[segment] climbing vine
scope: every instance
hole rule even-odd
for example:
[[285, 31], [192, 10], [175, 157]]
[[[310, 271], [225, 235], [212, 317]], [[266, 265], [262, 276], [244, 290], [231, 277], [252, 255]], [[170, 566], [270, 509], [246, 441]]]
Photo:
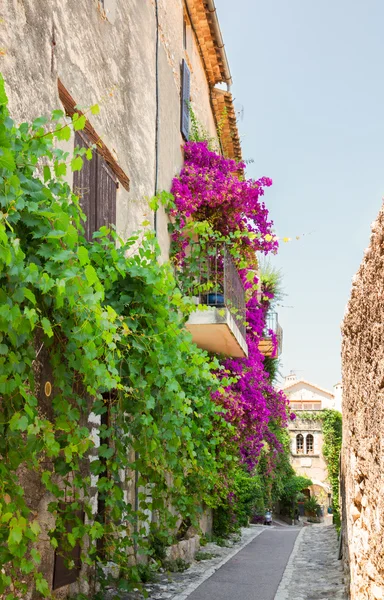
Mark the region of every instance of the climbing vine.
[[[59, 147], [86, 124], [86, 116], [76, 112], [70, 122], [61, 110], [18, 126], [9, 118], [4, 82], [0, 77], [0, 540], [0, 593], [10, 600], [22, 597], [32, 584], [45, 599], [51, 597], [37, 545], [42, 532], [35, 506], [25, 491], [34, 485], [40, 499], [46, 493], [53, 522], [48, 531], [51, 546], [66, 557], [78, 542], [82, 547], [82, 563], [96, 567], [113, 560], [121, 569], [120, 589], [132, 589], [140, 578], [137, 568], [126, 558], [139, 550], [147, 553], [145, 524], [148, 510], [156, 511], [159, 523], [172, 530], [179, 515], [196, 523], [202, 501], [213, 506], [226, 493], [220, 474], [231, 469], [234, 459], [231, 453], [232, 425], [226, 421], [211, 397], [232, 383], [227, 374], [218, 378], [219, 363], [194, 346], [184, 324], [191, 306], [177, 288], [171, 269], [157, 261], [159, 251], [153, 234], [135, 235], [125, 241], [103, 226], [90, 244], [83, 238], [83, 213], [65, 178], [67, 171], [80, 170], [96, 149], [75, 149], [73, 157]], [[141, 491], [136, 504], [129, 496], [129, 482], [133, 477]], [[96, 512], [92, 498], [103, 505], [102, 515]], [[85, 519], [75, 516], [85, 511]], [[103, 569], [97, 574], [101, 582]]]
[[342, 416], [340, 412], [332, 409], [325, 409], [323, 410], [314, 412], [300, 411], [298, 418], [302, 420], [322, 422], [323, 444], [322, 452], [326, 461], [328, 473], [328, 478], [332, 487], [333, 505], [333, 512], [335, 516], [336, 526], [340, 521], [339, 488], [340, 462], [340, 455], [342, 443]]

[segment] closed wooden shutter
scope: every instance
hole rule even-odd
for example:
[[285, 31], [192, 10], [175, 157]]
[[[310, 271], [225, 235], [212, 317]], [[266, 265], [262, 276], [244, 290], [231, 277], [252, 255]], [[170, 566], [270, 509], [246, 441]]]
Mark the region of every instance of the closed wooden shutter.
[[183, 58], [182, 65], [182, 73], [181, 79], [182, 83], [181, 90], [181, 132], [184, 138], [187, 140], [189, 139], [189, 135], [190, 117], [189, 112], [190, 90], [190, 72], [187, 63]]
[[[84, 225], [86, 240], [92, 240], [92, 235], [96, 228], [96, 215], [95, 211], [96, 195], [96, 164], [95, 155], [90, 162], [84, 157], [83, 169], [73, 172], [73, 190], [75, 194], [79, 196], [80, 205], [87, 219]], [[75, 135], [75, 147], [85, 148], [89, 148], [91, 144], [84, 133], [77, 131]]]
[[[76, 544], [74, 548], [70, 551], [64, 551], [61, 546], [60, 539], [58, 539], [58, 546], [55, 551], [52, 590], [54, 590], [69, 584], [76, 582], [80, 573], [81, 565], [81, 549], [79, 544]], [[78, 526], [78, 520], [83, 523], [85, 514], [83, 510], [75, 510], [73, 513], [73, 520], [69, 521], [66, 526], [67, 532], [71, 532], [73, 527]], [[74, 565], [71, 569], [69, 566], [68, 561], [73, 561]]]
[[[87, 219], [84, 225], [86, 239], [91, 242], [93, 233], [98, 230], [102, 226], [116, 225], [116, 192], [118, 184], [116, 176], [108, 166], [103, 157], [94, 150], [92, 159], [89, 161], [84, 157], [83, 168], [79, 171], [74, 172], [73, 185], [74, 193], [79, 196], [81, 207]], [[84, 132], [76, 132], [75, 137], [75, 146], [88, 148], [92, 145]]]
[[96, 202], [96, 231], [102, 226], [116, 225], [116, 199], [117, 179], [112, 171], [101, 156], [97, 154], [97, 171]]

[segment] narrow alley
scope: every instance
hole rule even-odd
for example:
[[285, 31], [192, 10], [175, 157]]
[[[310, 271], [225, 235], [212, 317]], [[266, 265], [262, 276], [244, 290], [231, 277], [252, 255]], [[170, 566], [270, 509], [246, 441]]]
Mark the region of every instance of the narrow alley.
[[[232, 548], [221, 548], [211, 543], [205, 549], [212, 558], [202, 561], [194, 561], [188, 570], [181, 573], [167, 573], [159, 574], [156, 581], [145, 586], [150, 600], [209, 600], [213, 597], [217, 600], [347, 600], [342, 563], [338, 560], [339, 544], [336, 531], [333, 526], [316, 525], [306, 526], [288, 526], [275, 521], [272, 527], [251, 526], [242, 530], [242, 540], [234, 543]], [[122, 600], [142, 600], [142, 594], [129, 594], [122, 596]], [[105, 600], [113, 600], [113, 593]]]
[[0, 0], [0, 600], [384, 600], [384, 168], [382, 71], [384, 2], [316, 2], [199, 0]]

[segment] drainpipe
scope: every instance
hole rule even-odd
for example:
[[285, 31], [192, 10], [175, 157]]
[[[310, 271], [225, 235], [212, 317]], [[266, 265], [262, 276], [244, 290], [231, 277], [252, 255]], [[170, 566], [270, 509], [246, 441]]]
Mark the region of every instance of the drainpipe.
[[207, 0], [207, 4], [208, 10], [212, 17], [212, 23], [213, 27], [218, 43], [218, 47], [223, 64], [225, 75], [225, 82], [227, 86], [227, 91], [230, 91], [232, 83], [233, 83], [228, 61], [218, 19], [214, 0]]
[[[159, 157], [159, 17], [158, 0], [155, 0], [155, 9], [156, 31], [156, 39], [155, 62], [155, 91], [156, 105], [155, 128], [155, 170], [154, 193], [155, 197], [158, 191]], [[157, 209], [154, 212], [154, 228], [155, 234], [157, 237], [157, 230], [158, 226], [157, 219]]]

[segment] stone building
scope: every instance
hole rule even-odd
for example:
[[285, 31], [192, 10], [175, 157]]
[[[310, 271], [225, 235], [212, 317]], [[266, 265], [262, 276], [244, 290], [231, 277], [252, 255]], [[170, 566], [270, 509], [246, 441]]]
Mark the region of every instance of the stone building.
[[[63, 107], [68, 115], [97, 103], [101, 113], [88, 115], [84, 132], [78, 133], [67, 142], [69, 149], [98, 142], [97, 153], [82, 172], [68, 175], [69, 184], [79, 192], [82, 207], [87, 217], [86, 234], [88, 238], [103, 224], [115, 223], [118, 234], [126, 238], [146, 220], [156, 230], [164, 261], [169, 255], [168, 219], [164, 210], [151, 211], [147, 200], [162, 190], [169, 190], [173, 178], [183, 165], [183, 145], [189, 133], [189, 100], [199, 122], [210, 137], [215, 139], [228, 158], [241, 159], [241, 150], [230, 86], [231, 76], [213, 0], [132, 0], [128, 2], [113, 0], [24, 0], [8, 0], [1, 15], [2, 63], [1, 70], [5, 80], [11, 117], [17, 122], [29, 121]], [[39, 549], [42, 555], [42, 572], [59, 598], [80, 591], [70, 585], [80, 574], [67, 572], [50, 544], [48, 534], [53, 518], [48, 509], [49, 495], [42, 492], [41, 483], [21, 474], [21, 480], [27, 490], [30, 506], [37, 514], [42, 530]], [[229, 316], [223, 322], [215, 323], [231, 342], [230, 352], [246, 353], [246, 345]], [[50, 410], [50, 398], [45, 394], [49, 360], [42, 352], [39, 358], [40, 396], [42, 410]], [[100, 420], [91, 417], [90, 422], [96, 442]], [[131, 480], [125, 491], [133, 499], [138, 492]], [[209, 528], [209, 517], [203, 524], [203, 529]], [[204, 329], [212, 323], [202, 323]], [[220, 122], [220, 140], [217, 133]]]
[[290, 408], [296, 416], [295, 420], [291, 421], [288, 428], [291, 440], [291, 463], [297, 474], [310, 478], [314, 484], [304, 493], [318, 497], [320, 503], [326, 509], [332, 502], [332, 492], [328, 477], [327, 466], [322, 452], [323, 442], [321, 411], [325, 409], [333, 409], [340, 410], [341, 400], [341, 384], [335, 385], [333, 393], [303, 379], [297, 379], [294, 373], [285, 378], [283, 389], [289, 400]]
[[384, 414], [383, 410], [384, 402], [383, 382], [384, 378], [384, 291], [383, 271], [384, 265], [384, 208], [380, 209], [377, 219], [373, 224], [370, 242], [358, 271], [353, 280], [352, 289], [342, 328], [343, 339], [342, 348], [343, 374], [343, 434], [341, 491], [343, 503], [342, 523], [343, 527], [343, 555], [350, 584], [351, 600], [384, 599]]

